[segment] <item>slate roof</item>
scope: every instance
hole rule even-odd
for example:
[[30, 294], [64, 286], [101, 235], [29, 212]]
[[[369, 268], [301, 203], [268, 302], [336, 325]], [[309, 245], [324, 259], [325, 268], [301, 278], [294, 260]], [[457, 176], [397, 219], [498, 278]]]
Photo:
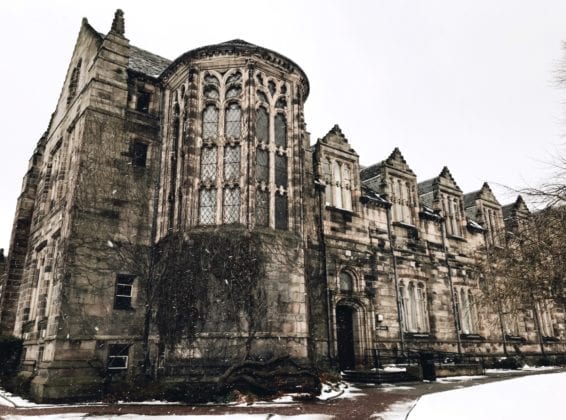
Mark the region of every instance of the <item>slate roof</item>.
[[375, 176], [379, 175], [383, 162], [384, 161], [377, 163], [364, 168], [360, 171], [360, 177], [362, 181], [365, 180], [375, 177]]
[[135, 46], [130, 45], [129, 69], [156, 78], [167, 68], [172, 61], [159, 56]]
[[390, 207], [391, 203], [370, 187], [362, 183], [361, 187], [362, 197], [362, 201], [370, 201], [380, 206], [385, 207]]
[[481, 190], [476, 191], [465, 194], [464, 195], [464, 208], [474, 207], [476, 199], [479, 197]]
[[433, 191], [433, 187], [437, 178], [438, 177], [436, 177], [421, 182], [417, 184], [418, 192], [419, 195], [421, 195], [429, 193]]

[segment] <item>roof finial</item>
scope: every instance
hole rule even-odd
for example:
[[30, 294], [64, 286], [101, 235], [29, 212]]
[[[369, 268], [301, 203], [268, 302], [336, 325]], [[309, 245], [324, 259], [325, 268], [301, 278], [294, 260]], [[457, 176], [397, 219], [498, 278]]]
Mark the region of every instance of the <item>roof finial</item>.
[[123, 36], [125, 32], [125, 27], [124, 14], [122, 10], [121, 9], [117, 9], [113, 20], [111, 28], [111, 32]]

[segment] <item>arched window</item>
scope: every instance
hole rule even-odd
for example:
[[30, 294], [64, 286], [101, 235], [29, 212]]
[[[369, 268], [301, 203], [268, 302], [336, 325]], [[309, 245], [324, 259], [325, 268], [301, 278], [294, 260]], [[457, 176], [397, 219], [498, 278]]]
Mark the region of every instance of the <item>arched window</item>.
[[322, 161], [322, 176], [325, 183], [325, 205], [332, 205], [332, 182], [331, 163], [327, 158]]
[[210, 99], [217, 99], [219, 98], [219, 94], [218, 89], [214, 86], [208, 85], [210, 86], [206, 86], [204, 90], [204, 94], [205, 98]]
[[269, 183], [269, 154], [268, 150], [263, 150], [258, 148], [256, 154], [256, 179], [258, 182], [262, 182]]
[[285, 155], [281, 155], [275, 154], [275, 186], [281, 186], [287, 189], [288, 183], [287, 162], [287, 158]]
[[286, 230], [288, 229], [288, 209], [287, 196], [278, 194], [275, 194], [275, 229]]
[[79, 59], [78, 63], [74, 68], [71, 74], [68, 91], [67, 101], [67, 105], [69, 105], [75, 97], [77, 92], [80, 74], [82, 63], [82, 59]]
[[226, 93], [226, 99], [236, 98], [237, 97], [240, 95], [242, 90], [240, 86], [234, 86], [236, 87], [231, 87]]
[[353, 290], [354, 284], [352, 275], [345, 271], [341, 271], [339, 276], [340, 280], [340, 291], [345, 292], [352, 292]]
[[259, 107], [256, 114], [256, 137], [258, 142], [263, 143], [269, 143], [269, 115], [264, 107]]
[[333, 161], [333, 182], [334, 192], [333, 196], [334, 200], [334, 206], [340, 208], [343, 206], [342, 201], [342, 196], [341, 185], [342, 181], [341, 174], [341, 170], [340, 166], [337, 161]]
[[218, 136], [218, 109], [213, 105], [208, 105], [205, 109], [203, 113], [203, 122], [202, 126], [203, 138], [204, 140], [213, 139]]
[[256, 192], [256, 224], [260, 226], [269, 226], [269, 195], [268, 191], [258, 190]]
[[423, 283], [416, 285], [411, 280], [405, 290], [405, 285], [401, 282], [399, 286], [399, 293], [401, 301], [403, 318], [404, 329], [408, 332], [419, 333], [427, 332], [429, 328], [428, 321], [428, 315], [426, 297], [426, 291]]
[[241, 134], [241, 112], [240, 107], [237, 103], [232, 103], [226, 108], [225, 115], [225, 137], [234, 137], [239, 139]]
[[287, 148], [287, 129], [286, 120], [284, 115], [280, 113], [277, 113], [274, 119], [275, 138], [275, 142], [276, 146], [279, 146], [283, 148]]

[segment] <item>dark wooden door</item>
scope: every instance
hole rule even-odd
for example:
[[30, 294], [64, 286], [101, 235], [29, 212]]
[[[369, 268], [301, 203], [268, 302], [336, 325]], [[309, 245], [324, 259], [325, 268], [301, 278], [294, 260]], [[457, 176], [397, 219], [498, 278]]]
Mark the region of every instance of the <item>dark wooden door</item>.
[[354, 369], [355, 365], [354, 339], [353, 326], [353, 309], [348, 306], [337, 306], [336, 311], [337, 327], [338, 360], [340, 369], [343, 370]]

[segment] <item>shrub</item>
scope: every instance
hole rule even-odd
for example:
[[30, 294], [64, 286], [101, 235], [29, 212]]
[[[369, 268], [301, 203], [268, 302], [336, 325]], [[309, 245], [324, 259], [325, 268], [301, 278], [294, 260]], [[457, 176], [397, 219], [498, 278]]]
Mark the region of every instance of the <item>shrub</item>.
[[0, 336], [0, 376], [11, 376], [15, 374], [18, 368], [22, 351], [22, 339], [12, 336]]

